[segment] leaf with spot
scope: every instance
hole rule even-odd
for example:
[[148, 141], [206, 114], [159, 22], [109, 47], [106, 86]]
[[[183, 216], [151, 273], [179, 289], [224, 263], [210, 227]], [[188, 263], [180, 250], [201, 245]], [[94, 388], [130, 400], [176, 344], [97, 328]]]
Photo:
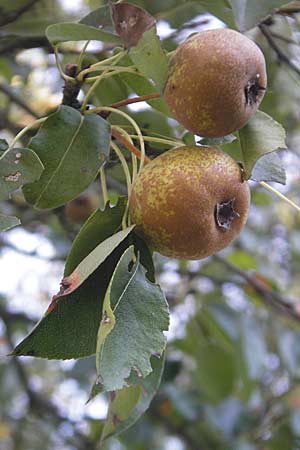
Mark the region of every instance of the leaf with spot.
[[[14, 350], [13, 355], [22, 355], [33, 356], [51, 359], [68, 359], [85, 357], [95, 353], [96, 347], [97, 335], [102, 315], [103, 300], [111, 277], [118, 261], [128, 244], [124, 241], [113, 252], [77, 290], [61, 298], [52, 310], [45, 315], [32, 331]], [[78, 264], [100, 244], [120, 229], [126, 203], [125, 199], [120, 199], [117, 205], [112, 208], [107, 205], [105, 211], [97, 210], [85, 223], [74, 241], [66, 262], [65, 271], [65, 276], [71, 274]]]
[[20, 225], [21, 222], [20, 221], [17, 217], [11, 216], [7, 216], [0, 213], [0, 231], [6, 231], [18, 225]]
[[125, 229], [120, 230], [102, 242], [89, 253], [79, 264], [71, 274], [66, 277], [64, 277], [61, 283], [61, 287], [59, 293], [54, 296], [53, 299], [54, 305], [63, 296], [70, 294], [81, 286], [84, 282], [108, 257], [129, 235], [135, 226], [133, 225]]
[[110, 145], [110, 126], [107, 121], [95, 114], [84, 116], [78, 111], [68, 106], [61, 106], [58, 111], [48, 117], [36, 135], [30, 142], [29, 147], [37, 153], [45, 168], [44, 172], [38, 181], [26, 186], [23, 190], [26, 199], [28, 203], [38, 208], [54, 208], [62, 205], [77, 196], [90, 185], [96, 176], [100, 168], [108, 157]]
[[112, 13], [112, 17], [114, 22], [115, 28], [118, 34], [127, 48], [137, 45], [139, 41], [142, 37], [145, 32], [155, 26], [155, 21], [154, 17], [150, 15], [147, 11], [135, 5], [128, 3], [124, 2], [124, 3], [111, 4]]
[[148, 408], [159, 387], [164, 367], [164, 355], [159, 358], [153, 356], [151, 359], [152, 372], [144, 378], [140, 378], [133, 374], [128, 381], [131, 385], [115, 392], [111, 392], [110, 397], [108, 415], [102, 432], [101, 441], [103, 441], [124, 431], [134, 424]]
[[0, 200], [3, 200], [7, 198], [11, 192], [28, 183], [31, 183], [40, 178], [44, 168], [42, 163], [37, 154], [33, 150], [26, 148], [13, 148], [15, 149], [8, 150], [3, 153], [0, 158]]
[[125, 251], [116, 268], [107, 290], [103, 305], [103, 318], [100, 325], [97, 339], [96, 362], [98, 378], [99, 391], [113, 391], [124, 387], [130, 374], [135, 372], [139, 377], [144, 378], [152, 372], [150, 361], [151, 355], [161, 355], [165, 347], [166, 341], [163, 331], [168, 329], [169, 321], [169, 313], [167, 303], [163, 293], [158, 285], [150, 282], [146, 275], [146, 270], [134, 255], [133, 246]]
[[[246, 179], [250, 178], [259, 159], [263, 156], [278, 150], [286, 149], [285, 138], [286, 137], [284, 128], [265, 113], [258, 111], [250, 120], [239, 132], [239, 136], [242, 155], [242, 162], [244, 167]], [[276, 181], [282, 184], [283, 176], [283, 166], [279, 170], [280, 161], [277, 159], [275, 166], [273, 157], [272, 166], [270, 159], [267, 169], [263, 170], [261, 165], [259, 172], [259, 181]]]

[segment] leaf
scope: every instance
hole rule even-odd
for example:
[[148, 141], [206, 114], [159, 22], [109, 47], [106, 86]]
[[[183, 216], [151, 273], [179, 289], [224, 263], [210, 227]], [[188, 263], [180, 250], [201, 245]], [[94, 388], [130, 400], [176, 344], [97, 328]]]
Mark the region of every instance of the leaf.
[[129, 48], [137, 45], [139, 41], [142, 37], [145, 32], [155, 26], [155, 21], [154, 17], [150, 15], [147, 11], [135, 5], [128, 3], [116, 4], [111, 4], [112, 16], [115, 26], [116, 31], [121, 38], [126, 47]]
[[200, 145], [207, 146], [217, 146], [229, 144], [236, 140], [236, 136], [235, 136], [232, 134], [226, 136], [218, 138], [203, 138], [199, 141]]
[[162, 331], [168, 329], [169, 321], [169, 314], [166, 300], [159, 286], [149, 281], [145, 275], [145, 270], [138, 260], [133, 264], [134, 257], [133, 248], [131, 247], [125, 251], [116, 268], [106, 293], [103, 308], [103, 318], [98, 332], [96, 358], [96, 363], [99, 383], [104, 391], [109, 391], [121, 389], [125, 386], [125, 381], [133, 371], [137, 373], [139, 377], [145, 377], [152, 371], [150, 360], [151, 355], [159, 355], [164, 351], [166, 340]]
[[159, 358], [153, 357], [151, 359], [152, 371], [147, 377], [142, 379], [137, 377], [136, 376], [134, 381], [131, 376], [131, 380], [134, 384], [117, 391], [111, 393], [110, 398], [108, 414], [102, 433], [101, 442], [124, 431], [134, 424], [138, 419], [148, 408], [159, 387], [164, 367], [164, 355]]
[[[274, 152], [274, 151], [286, 148], [285, 139], [286, 136], [284, 128], [265, 113], [258, 111], [246, 125], [239, 131], [239, 135], [242, 153], [243, 162], [246, 178], [250, 178], [253, 168], [260, 157], [268, 153]], [[266, 181], [269, 179], [271, 171], [269, 167], [266, 176]], [[277, 181], [276, 172], [275, 170], [272, 174], [274, 181]], [[261, 171], [260, 174], [261, 182], [264, 178], [264, 175]], [[278, 183], [282, 179], [280, 175], [278, 178]]]
[[257, 380], [261, 377], [266, 369], [267, 350], [263, 332], [261, 328], [260, 323], [256, 321], [251, 317], [243, 316], [241, 325], [242, 335], [241, 343], [245, 360], [245, 362], [249, 378]]
[[281, 159], [277, 151], [263, 155], [261, 158], [260, 157], [253, 168], [251, 178], [257, 181], [272, 181], [277, 182], [282, 184], [286, 184], [286, 173]]
[[[28, 336], [14, 350], [13, 355], [23, 355], [41, 357], [51, 359], [61, 359], [82, 358], [95, 353], [97, 336], [102, 314], [103, 299], [116, 264], [127, 245], [125, 241], [98, 268], [76, 291], [62, 298], [51, 311], [46, 314]], [[74, 241], [66, 262], [65, 271], [65, 276], [69, 275], [88, 254], [98, 245], [119, 229], [125, 209], [125, 200], [121, 199], [116, 206], [112, 208], [107, 205], [105, 211], [97, 210], [85, 223]]]
[[141, 74], [152, 81], [158, 91], [162, 92], [167, 78], [168, 64], [167, 57], [163, 49], [160, 41], [156, 33], [156, 28], [154, 27], [145, 32], [136, 46], [130, 48], [129, 53], [130, 58]]
[[103, 42], [107, 42], [115, 44], [120, 44], [121, 42], [118, 36], [114, 34], [107, 31], [104, 31], [98, 28], [87, 25], [83, 23], [79, 23], [65, 22], [51, 25], [47, 27], [46, 31], [46, 35], [48, 39], [52, 45], [56, 45], [61, 42], [71, 41], [94, 40]]
[[97, 29], [101, 28], [101, 30], [112, 32], [114, 31], [114, 28], [111, 15], [111, 10], [110, 5], [104, 5], [92, 11], [81, 19], [78, 23], [84, 24]]
[[0, 152], [3, 152], [7, 150], [9, 146], [6, 140], [1, 138], [0, 139]]
[[218, 402], [231, 394], [232, 392], [236, 377], [236, 372], [234, 355], [232, 352], [217, 344], [210, 343], [200, 345], [195, 352], [195, 356], [197, 359], [197, 368], [195, 372], [195, 377], [200, 390], [204, 392], [212, 402]]
[[231, 28], [235, 28], [234, 16], [233, 13], [231, 5], [229, 0], [220, 0], [216, 2], [215, 1], [207, 0], [198, 0], [197, 3], [199, 2], [205, 9], [205, 10], [213, 15], [218, 18], [225, 23]]
[[0, 213], [0, 231], [6, 231], [18, 225], [20, 225], [21, 222], [20, 221], [17, 217], [11, 216], [6, 216]]
[[39, 208], [54, 208], [62, 205], [74, 198], [90, 185], [109, 154], [110, 142], [110, 126], [107, 121], [94, 114], [83, 116], [76, 110], [68, 106], [61, 106], [58, 111], [48, 117], [40, 129], [30, 142], [29, 147], [35, 151], [40, 158], [45, 168], [40, 180], [27, 186], [23, 190], [26, 199], [29, 204]]
[[85, 257], [71, 274], [62, 279], [60, 292], [53, 297], [54, 304], [62, 297], [69, 294], [76, 290], [107, 258], [131, 232], [135, 225], [133, 225], [112, 235], [102, 242]]
[[0, 158], [0, 201], [8, 197], [9, 193], [28, 183], [32, 183], [34, 181], [39, 179], [43, 171], [43, 164], [37, 155], [33, 150], [26, 148], [14, 148], [2, 154]]
[[[121, 73], [120, 78], [125, 81], [132, 90], [139, 96], [146, 95], [159, 92], [158, 90], [148, 79], [143, 76], [138, 74], [128, 73]], [[162, 98], [158, 98], [158, 99], [146, 101], [153, 108], [161, 112], [166, 115], [170, 115], [169, 114], [168, 108], [165, 102]]]
[[231, 0], [232, 7], [237, 25], [240, 30], [243, 31], [250, 29], [257, 25], [261, 20], [265, 18], [270, 14], [274, 13], [275, 9], [287, 3], [286, 1], [282, 0]]

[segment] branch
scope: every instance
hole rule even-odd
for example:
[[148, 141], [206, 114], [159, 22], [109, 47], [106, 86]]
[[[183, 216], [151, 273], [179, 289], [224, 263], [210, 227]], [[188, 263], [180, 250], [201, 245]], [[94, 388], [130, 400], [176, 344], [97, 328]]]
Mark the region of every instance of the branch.
[[280, 313], [300, 323], [300, 308], [296, 305], [290, 302], [284, 298], [278, 293], [261, 281], [254, 275], [249, 274], [220, 256], [214, 255], [214, 259], [226, 266], [229, 270], [237, 274], [249, 284], [262, 299], [266, 304], [272, 307], [275, 311]]
[[2, 16], [0, 16], [0, 26], [3, 26], [13, 22], [17, 20], [20, 16], [26, 12], [36, 3], [41, 0], [28, 0], [28, 2], [26, 3], [18, 9], [4, 13], [2, 7]]
[[16, 94], [12, 88], [8, 85], [0, 82], [0, 91], [6, 95], [11, 101], [19, 106], [34, 117], [39, 118], [38, 114], [33, 110], [31, 108], [20, 96]]
[[64, 261], [66, 260], [66, 256], [59, 256], [49, 257], [41, 255], [35, 250], [31, 251], [28, 251], [21, 249], [10, 242], [5, 240], [3, 237], [0, 237], [0, 250], [3, 248], [7, 248], [25, 256], [33, 257], [49, 262]]
[[53, 49], [46, 37], [42, 36], [26, 37], [17, 36], [13, 35], [14, 36], [7, 36], [1, 37], [0, 42], [0, 55], [6, 54], [10, 55], [14, 50], [21, 50], [35, 48], [40, 47], [45, 48], [52, 52], [53, 52]]
[[[67, 422], [74, 426], [76, 422], [61, 414], [57, 406], [53, 402], [40, 392], [38, 392], [31, 387], [30, 379], [25, 367], [17, 356], [11, 358], [12, 363], [15, 367], [16, 372], [20, 382], [21, 383], [28, 398], [30, 409], [39, 417], [43, 417], [46, 419], [51, 417], [55, 425], [59, 425], [62, 423]], [[1, 306], [0, 315], [6, 327], [6, 336], [9, 347], [13, 350], [14, 346], [13, 340], [12, 321], [10, 318], [10, 313]], [[89, 437], [85, 435], [73, 428], [74, 437], [78, 450], [95, 450], [96, 448], [94, 444], [90, 441]]]
[[263, 24], [260, 24], [259, 27], [262, 33], [266, 39], [271, 48], [273, 49], [276, 54], [279, 61], [284, 63], [286, 64], [295, 72], [300, 76], [300, 68], [293, 63], [289, 58], [281, 49], [277, 44], [267, 26]]

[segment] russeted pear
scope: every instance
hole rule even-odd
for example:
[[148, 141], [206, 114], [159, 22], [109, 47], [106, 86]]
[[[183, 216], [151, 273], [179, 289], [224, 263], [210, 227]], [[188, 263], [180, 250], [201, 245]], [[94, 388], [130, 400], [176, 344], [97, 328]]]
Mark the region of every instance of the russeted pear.
[[247, 219], [250, 201], [250, 192], [248, 183], [242, 179], [241, 169], [237, 162], [227, 154], [215, 147], [186, 146], [170, 150], [157, 157], [144, 167], [133, 185], [129, 201], [129, 210], [131, 222], [136, 224], [136, 231], [149, 244], [150, 248], [166, 256], [181, 259], [201, 259], [218, 251], [225, 247], [234, 239], [244, 226]]
[[164, 92], [164, 98], [172, 115], [187, 129], [195, 134], [208, 137], [221, 137], [231, 133], [243, 127], [256, 111], [264, 95], [267, 84], [266, 66], [263, 53], [254, 42], [242, 34], [234, 30], [221, 28], [197, 33], [179, 45], [170, 60], [169, 73]]

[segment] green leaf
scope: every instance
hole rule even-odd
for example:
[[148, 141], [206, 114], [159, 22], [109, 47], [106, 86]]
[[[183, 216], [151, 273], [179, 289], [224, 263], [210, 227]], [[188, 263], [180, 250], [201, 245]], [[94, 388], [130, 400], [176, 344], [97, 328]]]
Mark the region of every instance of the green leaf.
[[266, 369], [267, 350], [265, 341], [262, 329], [260, 323], [253, 318], [243, 315], [241, 322], [242, 337], [241, 341], [244, 357], [245, 355], [245, 362], [249, 378], [257, 380], [261, 377]]
[[61, 288], [59, 292], [55, 297], [55, 302], [61, 297], [69, 294], [77, 289], [108, 257], [126, 238], [132, 231], [135, 225], [133, 225], [116, 233], [106, 239], [95, 248], [83, 259], [72, 273], [66, 277], [64, 277], [61, 283]]
[[[116, 264], [126, 247], [125, 241], [98, 268], [76, 291], [62, 298], [50, 309], [33, 330], [14, 350], [13, 355], [23, 355], [41, 357], [51, 359], [61, 359], [82, 358], [95, 353], [96, 347], [97, 334], [102, 316], [103, 299]], [[98, 210], [87, 220], [74, 241], [65, 265], [65, 276], [69, 275], [88, 254], [98, 245], [119, 229], [125, 209], [125, 200], [121, 199], [115, 207], [111, 208], [107, 205], [104, 211]]]
[[235, 136], [232, 134], [226, 136], [218, 138], [202, 138], [199, 143], [201, 144], [199, 145], [210, 146], [217, 146], [229, 144], [236, 140], [236, 136]]
[[156, 27], [153, 27], [146, 31], [136, 46], [130, 48], [129, 53], [130, 58], [141, 74], [152, 81], [159, 92], [162, 92], [166, 81], [168, 68], [168, 62], [167, 57], [163, 49], [160, 41], [156, 33]]
[[281, 0], [231, 0], [232, 7], [234, 14], [236, 23], [241, 31], [244, 31], [254, 27], [263, 19], [273, 12], [277, 8], [287, 3], [287, 1]]
[[[151, 94], [159, 92], [158, 90], [148, 79], [143, 76], [138, 74], [128, 73], [120, 73], [120, 78], [127, 83], [130, 88], [139, 96]], [[168, 108], [165, 102], [162, 98], [158, 98], [158, 99], [146, 101], [153, 108], [161, 112], [166, 115], [170, 115], [169, 114]]]
[[196, 381], [201, 391], [206, 394], [209, 399], [213, 402], [218, 402], [231, 394], [233, 389], [236, 377], [236, 373], [234, 353], [217, 344], [211, 343], [207, 344], [200, 344], [195, 352], [195, 356], [197, 361], [197, 368], [194, 373]]
[[263, 155], [261, 158], [260, 157], [253, 168], [251, 178], [257, 181], [272, 181], [277, 182], [282, 184], [286, 184], [286, 172], [283, 166], [283, 162], [276, 151], [274, 152]]
[[6, 140], [1, 138], [0, 139], [0, 152], [3, 152], [7, 150], [9, 146]]
[[227, 260], [233, 264], [234, 264], [240, 268], [238, 269], [245, 270], [258, 270], [258, 265], [255, 258], [249, 253], [245, 251], [241, 250], [235, 250], [227, 256]]
[[79, 23], [98, 29], [99, 29], [100, 26], [102, 31], [103, 30], [113, 32], [114, 28], [111, 15], [111, 9], [110, 5], [104, 5], [92, 11], [80, 20]]
[[27, 186], [23, 190], [26, 199], [29, 204], [39, 208], [54, 208], [62, 205], [74, 198], [90, 185], [109, 154], [110, 142], [110, 126], [107, 121], [94, 114], [83, 116], [76, 110], [67, 106], [61, 106], [58, 111], [51, 115], [44, 123], [29, 145], [39, 156], [45, 168], [41, 178], [36, 182]]
[[[268, 153], [274, 152], [274, 151], [286, 148], [285, 139], [286, 136], [284, 128], [265, 113], [258, 111], [246, 125], [239, 131], [239, 135], [242, 153], [242, 160], [245, 172], [246, 178], [250, 178], [253, 168], [260, 157]], [[260, 170], [260, 181], [268, 181], [272, 174], [273, 181], [277, 181], [276, 175], [278, 172], [277, 168], [273, 172], [270, 167], [269, 167], [265, 175]], [[278, 182], [281, 182], [282, 177], [281, 174], [278, 178]]]
[[34, 181], [39, 179], [43, 171], [43, 164], [37, 155], [33, 150], [26, 148], [14, 148], [2, 154], [0, 158], [0, 201], [8, 197], [9, 193], [28, 183], [32, 183]]
[[161, 358], [153, 357], [151, 359], [152, 372], [145, 378], [141, 378], [135, 377], [135, 381], [131, 376], [129, 380], [135, 384], [112, 393], [111, 392], [109, 405], [108, 416], [104, 426], [101, 438], [101, 441], [118, 434], [131, 427], [148, 408], [159, 387], [164, 367], [164, 356], [159, 357]]
[[121, 42], [119, 37], [112, 33], [102, 30], [98, 28], [87, 25], [83, 23], [79, 23], [65, 22], [51, 25], [47, 27], [46, 31], [46, 35], [51, 44], [55, 45], [61, 42], [71, 41], [94, 40], [116, 44], [120, 44]]
[[229, 0], [218, 0], [217, 2], [209, 0], [198, 0], [197, 4], [198, 3], [200, 3], [206, 11], [218, 18], [226, 24], [231, 28], [235, 28], [235, 24], [234, 17], [231, 5]]
[[152, 371], [150, 360], [151, 355], [159, 355], [164, 351], [166, 340], [162, 331], [168, 329], [169, 321], [169, 314], [166, 300], [159, 286], [149, 281], [146, 275], [145, 270], [138, 260], [133, 264], [135, 258], [132, 246], [125, 251], [116, 268], [106, 293], [103, 308], [103, 318], [99, 329], [97, 341], [96, 362], [99, 383], [104, 391], [122, 389], [126, 384], [125, 380], [129, 377], [132, 371], [136, 372], [139, 377], [145, 377]]
[[6, 216], [0, 213], [0, 231], [6, 231], [18, 225], [20, 225], [21, 222], [20, 221], [17, 217], [11, 216]]

